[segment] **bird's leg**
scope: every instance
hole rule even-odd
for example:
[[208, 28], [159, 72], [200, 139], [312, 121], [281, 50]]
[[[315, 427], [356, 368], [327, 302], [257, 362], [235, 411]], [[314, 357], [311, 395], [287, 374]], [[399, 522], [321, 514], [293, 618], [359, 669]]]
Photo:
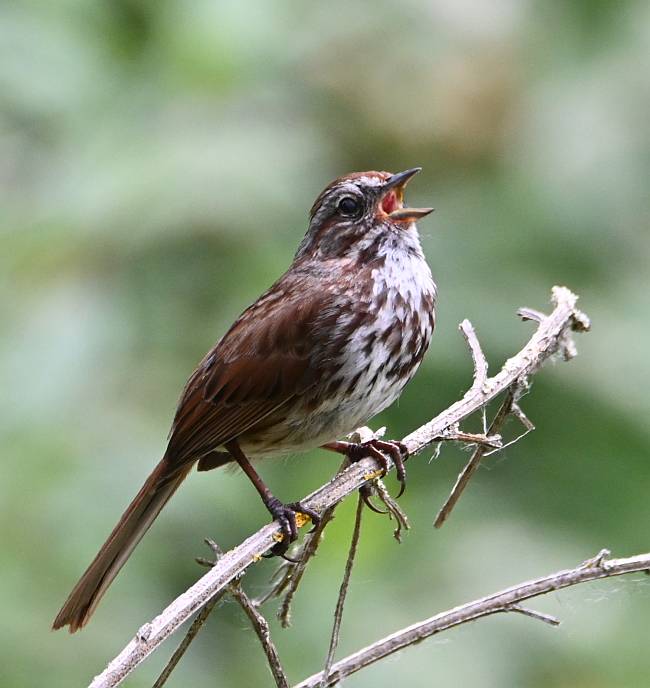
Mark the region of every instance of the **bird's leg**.
[[404, 462], [409, 456], [408, 448], [402, 442], [385, 440], [374, 438], [367, 441], [359, 443], [340, 441], [336, 441], [325, 444], [322, 448], [346, 455], [352, 463], [357, 462], [364, 458], [369, 457], [375, 458], [379, 462], [384, 474], [388, 471], [388, 463], [385, 454], [389, 455], [395, 465], [397, 478], [400, 483], [400, 488], [397, 498], [402, 495], [406, 486], [406, 471]]
[[225, 445], [226, 448], [234, 458], [256, 488], [261, 497], [263, 502], [273, 518], [279, 522], [284, 538], [271, 549], [271, 555], [284, 556], [290, 544], [297, 539], [298, 531], [296, 520], [296, 513], [302, 513], [308, 515], [315, 527], [320, 521], [318, 513], [298, 502], [285, 504], [275, 497], [242, 451], [237, 441], [233, 440]]

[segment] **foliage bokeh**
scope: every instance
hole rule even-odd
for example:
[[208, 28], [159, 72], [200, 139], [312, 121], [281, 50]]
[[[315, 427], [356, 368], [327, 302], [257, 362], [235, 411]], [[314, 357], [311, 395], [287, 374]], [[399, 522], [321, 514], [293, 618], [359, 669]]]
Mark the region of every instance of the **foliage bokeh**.
[[[390, 523], [368, 513], [344, 625], [340, 655], [425, 616], [530, 577], [574, 564], [608, 545], [618, 556], [648, 549], [648, 351], [650, 118], [650, 10], [645, 2], [458, 2], [451, 0], [292, 2], [32, 2], [0, 5], [0, 273], [3, 479], [0, 487], [3, 549], [0, 583], [4, 631], [0, 646], [3, 687], [83, 685], [128, 639], [129, 635], [199, 575], [194, 559], [206, 534], [231, 547], [268, 519], [256, 495], [241, 474], [223, 472], [191, 477], [170, 504], [111, 589], [87, 630], [73, 637], [48, 630], [54, 613], [162, 451], [178, 392], [197, 361], [241, 311], [284, 270], [305, 228], [306, 209], [329, 179], [351, 170], [425, 168], [409, 189], [409, 201], [438, 209], [421, 224], [422, 240], [440, 290], [438, 328], [427, 360], [400, 402], [376, 420], [400, 437], [455, 399], [470, 382], [470, 361], [455, 325], [465, 316], [473, 321], [494, 369], [526, 339], [531, 329], [513, 316], [516, 306], [544, 307], [553, 283], [568, 284], [595, 323], [574, 362], [545, 368], [522, 404], [539, 429], [483, 467], [444, 529], [435, 532], [430, 523], [467, 455], [448, 446], [434, 462], [421, 459], [409, 463], [410, 485], [402, 501], [414, 528], [400, 547], [392, 540]], [[410, 685], [632, 688], [647, 684], [650, 583], [640, 578], [568, 590], [536, 604], [564, 620], [556, 631], [521, 617], [488, 619], [427, 642], [348, 680], [349, 686]], [[352, 501], [341, 508], [296, 600], [292, 630], [272, 629], [289, 674], [296, 681], [322, 666], [352, 518]], [[220, 607], [168, 685], [267, 686], [271, 680], [256, 641], [235, 603]], [[267, 463], [260, 470], [279, 496], [294, 500], [325, 481], [338, 462], [317, 450], [308, 456]], [[150, 685], [173, 645], [173, 639], [127, 682], [134, 688]], [[275, 565], [264, 561], [244, 581], [252, 592], [261, 591]]]

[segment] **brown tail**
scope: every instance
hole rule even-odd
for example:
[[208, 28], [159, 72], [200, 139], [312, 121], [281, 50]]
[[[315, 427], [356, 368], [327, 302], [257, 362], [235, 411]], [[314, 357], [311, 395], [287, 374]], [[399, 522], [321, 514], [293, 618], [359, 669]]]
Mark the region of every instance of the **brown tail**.
[[191, 469], [191, 463], [178, 468], [171, 465], [167, 460], [163, 459], [152, 472], [96, 556], [74, 588], [53, 622], [53, 628], [57, 629], [69, 624], [70, 633], [77, 631], [87, 623], [102, 597], [140, 540]]

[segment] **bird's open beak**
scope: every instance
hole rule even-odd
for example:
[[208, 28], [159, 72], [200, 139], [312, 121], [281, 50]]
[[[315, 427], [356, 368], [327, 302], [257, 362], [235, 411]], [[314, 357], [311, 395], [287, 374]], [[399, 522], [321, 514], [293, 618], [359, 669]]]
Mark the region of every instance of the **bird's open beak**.
[[404, 207], [403, 203], [404, 189], [412, 177], [422, 170], [419, 166], [393, 175], [387, 179], [382, 188], [382, 194], [379, 206], [380, 212], [388, 216], [393, 222], [412, 222], [431, 213], [434, 208], [412, 208]]

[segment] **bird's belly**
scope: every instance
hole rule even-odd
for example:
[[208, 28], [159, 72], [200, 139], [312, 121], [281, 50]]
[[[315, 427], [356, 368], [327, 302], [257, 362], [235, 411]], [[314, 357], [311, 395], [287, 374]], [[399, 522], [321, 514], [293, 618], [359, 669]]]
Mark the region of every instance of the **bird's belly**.
[[279, 456], [311, 449], [345, 436], [393, 403], [416, 372], [429, 342], [431, 332], [427, 327], [407, 336], [386, 337], [374, 345], [370, 354], [360, 344], [368, 339], [368, 333], [360, 332], [357, 341], [351, 341], [343, 355], [337, 373], [311, 393], [281, 411], [275, 419], [263, 428], [255, 429], [240, 439], [242, 449], [254, 457]]
[[262, 457], [279, 456], [311, 449], [345, 436], [391, 404], [397, 397], [401, 389], [384, 389], [379, 382], [374, 389], [364, 395], [353, 394], [343, 397], [324, 400], [317, 408], [303, 412], [292, 412], [278, 422], [260, 432], [254, 431], [239, 439], [242, 449], [253, 457]]
[[355, 324], [334, 359], [329, 359], [328, 373], [311, 389], [279, 410], [274, 420], [240, 438], [242, 448], [257, 456], [272, 456], [307, 450], [345, 436], [393, 403], [416, 372], [428, 347], [434, 327], [435, 287], [428, 267], [422, 256], [397, 253], [387, 256], [383, 270], [373, 270], [365, 300], [361, 300], [348, 318]]

